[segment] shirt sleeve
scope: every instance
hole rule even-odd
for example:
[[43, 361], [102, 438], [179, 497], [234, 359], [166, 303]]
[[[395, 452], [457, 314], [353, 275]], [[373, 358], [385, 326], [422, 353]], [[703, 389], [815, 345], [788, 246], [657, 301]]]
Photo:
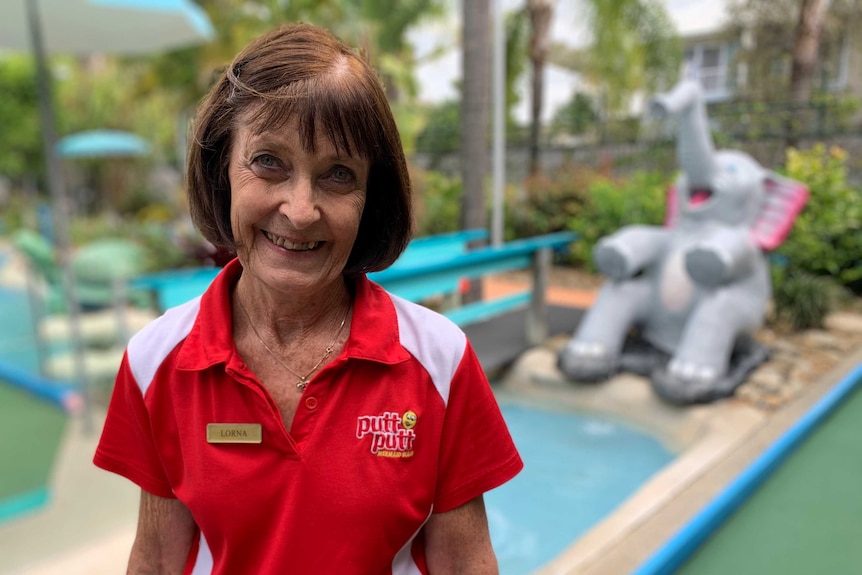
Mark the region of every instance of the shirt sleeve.
[[124, 355], [115, 383], [105, 422], [94, 459], [95, 465], [108, 471], [116, 473], [127, 478], [148, 492], [158, 496], [169, 498], [175, 497], [160, 460], [150, 424], [150, 418], [143, 394], [133, 375], [128, 362], [128, 356]]
[[523, 468], [523, 464], [509, 432], [489, 383], [471, 345], [467, 342], [465, 352], [452, 380], [442, 433], [439, 471], [434, 512], [444, 512], [456, 508], [511, 479]]

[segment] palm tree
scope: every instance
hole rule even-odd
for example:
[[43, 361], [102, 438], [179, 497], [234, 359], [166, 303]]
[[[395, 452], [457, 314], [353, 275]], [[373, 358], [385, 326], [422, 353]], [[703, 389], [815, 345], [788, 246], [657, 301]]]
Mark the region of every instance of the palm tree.
[[463, 68], [461, 122], [461, 148], [460, 161], [463, 186], [461, 229], [486, 227], [487, 216], [485, 206], [484, 182], [488, 169], [488, 133], [490, 89], [490, 9], [489, 0], [463, 0], [462, 56]]
[[557, 45], [552, 46], [549, 60], [560, 66], [579, 72], [594, 84], [601, 94], [601, 100], [606, 112], [625, 111], [631, 98], [639, 91], [653, 92], [668, 87], [677, 80], [682, 54], [681, 44], [663, 4], [658, 0], [586, 0], [584, 5], [588, 27], [593, 33], [592, 43], [587, 50], [573, 50]]
[[[463, 0], [462, 57], [463, 69], [461, 112], [461, 141], [460, 164], [463, 186], [461, 218], [461, 229], [487, 228], [487, 217], [485, 199], [485, 181], [489, 166], [489, 139], [488, 134], [490, 98], [490, 0]], [[481, 298], [481, 283], [473, 281], [469, 292], [463, 295], [465, 303], [475, 301]]]
[[544, 88], [544, 69], [548, 54], [551, 24], [553, 13], [553, 0], [528, 0], [527, 5], [531, 31], [530, 36], [529, 56], [532, 68], [531, 95], [531, 114], [528, 146], [529, 150], [529, 175], [536, 175], [539, 170], [539, 141], [540, 135]]

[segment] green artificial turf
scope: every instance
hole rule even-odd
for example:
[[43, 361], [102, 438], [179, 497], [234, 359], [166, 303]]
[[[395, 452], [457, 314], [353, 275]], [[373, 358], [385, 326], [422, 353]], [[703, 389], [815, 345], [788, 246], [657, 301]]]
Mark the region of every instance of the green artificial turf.
[[56, 406], [0, 380], [0, 504], [47, 487], [60, 446], [68, 417]]
[[677, 575], [862, 575], [862, 390], [856, 389], [845, 402], [812, 433], [741, 507], [703, 544], [683, 567], [677, 571]]

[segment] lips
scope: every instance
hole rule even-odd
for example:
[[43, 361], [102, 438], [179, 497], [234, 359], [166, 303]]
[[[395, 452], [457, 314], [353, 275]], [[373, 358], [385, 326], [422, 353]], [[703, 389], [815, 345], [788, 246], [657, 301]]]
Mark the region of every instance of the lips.
[[264, 235], [274, 244], [284, 249], [296, 251], [308, 251], [313, 250], [322, 244], [322, 242], [295, 242], [282, 237], [278, 236], [264, 230]]
[[706, 188], [699, 188], [691, 190], [689, 203], [692, 207], [696, 207], [701, 205], [709, 201], [713, 194], [711, 190]]

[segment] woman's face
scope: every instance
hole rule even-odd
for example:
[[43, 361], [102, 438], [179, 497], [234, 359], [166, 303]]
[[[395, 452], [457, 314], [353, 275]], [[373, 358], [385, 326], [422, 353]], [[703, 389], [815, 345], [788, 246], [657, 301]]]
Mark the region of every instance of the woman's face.
[[356, 238], [366, 198], [369, 164], [366, 159], [338, 154], [334, 146], [324, 137], [316, 138], [314, 155], [302, 148], [297, 122], [291, 120], [285, 125], [257, 135], [241, 120], [234, 137], [228, 171], [231, 190], [231, 225], [244, 271], [274, 289], [284, 292], [318, 290], [339, 281]]

